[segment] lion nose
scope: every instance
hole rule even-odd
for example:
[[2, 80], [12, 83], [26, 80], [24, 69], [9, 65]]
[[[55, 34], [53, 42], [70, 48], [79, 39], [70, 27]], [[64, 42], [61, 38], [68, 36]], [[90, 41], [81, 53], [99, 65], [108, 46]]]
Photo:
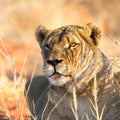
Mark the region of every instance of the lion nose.
[[64, 60], [60, 60], [57, 59], [53, 60], [47, 60], [47, 63], [53, 66], [55, 66], [63, 61]]

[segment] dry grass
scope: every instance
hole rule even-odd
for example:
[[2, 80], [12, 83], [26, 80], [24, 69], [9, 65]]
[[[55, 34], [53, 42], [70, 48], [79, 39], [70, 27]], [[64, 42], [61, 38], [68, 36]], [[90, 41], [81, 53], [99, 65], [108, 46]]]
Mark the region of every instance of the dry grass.
[[103, 107], [101, 111], [99, 109], [98, 100], [99, 102], [98, 97], [98, 90], [99, 92], [97, 85], [96, 75], [94, 78], [93, 91], [92, 90], [93, 94], [92, 92], [93, 96], [93, 102], [90, 98], [90, 101], [92, 105], [93, 109], [91, 108], [90, 108], [92, 113], [96, 119], [97, 120], [102, 120], [103, 115], [106, 103], [105, 102], [104, 106], [101, 107]]
[[[15, 67], [15, 60], [14, 60], [10, 57], [4, 44], [3, 41], [0, 41], [0, 42], [3, 46], [4, 49], [0, 49], [1, 55], [2, 53], [7, 60], [9, 66], [12, 72], [13, 80], [15, 82], [10, 81], [7, 76], [3, 73], [0, 78], [0, 104], [1, 102], [0, 111], [4, 112], [5, 118], [12, 120], [12, 119], [19, 120], [31, 119], [28, 117], [32, 116], [34, 120], [38, 119], [37, 118], [31, 115], [29, 111], [26, 107], [27, 107], [24, 100], [23, 102], [23, 97], [21, 100], [21, 93], [23, 94], [24, 87], [26, 79], [22, 77], [22, 74], [24, 70], [24, 66], [27, 58], [25, 58], [21, 72], [22, 73], [18, 76], [17, 77], [16, 71], [17, 71]], [[90, 99], [93, 109], [94, 110], [91, 110], [93, 115], [95, 116], [96, 120], [102, 120], [103, 112], [104, 114], [105, 105], [104, 105], [102, 110], [100, 111], [99, 111], [97, 95], [98, 91], [96, 81], [96, 77], [94, 80], [94, 87], [93, 91], [94, 101], [91, 101]], [[71, 105], [71, 107], [72, 110], [76, 120], [78, 120], [77, 105], [77, 101], [76, 92], [74, 88], [73, 89], [73, 103], [75, 104]], [[51, 111], [48, 116], [47, 120], [49, 120], [50, 115], [51, 115], [54, 110], [66, 95], [68, 93], [66, 93], [55, 106]], [[12, 100], [14, 102], [15, 110], [13, 113], [12, 111], [10, 110], [14, 108], [9, 108], [12, 106], [8, 105], [11, 103]], [[119, 57], [118, 59], [113, 62], [112, 64], [116, 65], [119, 69], [120, 68], [116, 61], [120, 61]], [[31, 78], [31, 82], [32, 81], [34, 74], [35, 70], [34, 68], [33, 73]], [[89, 120], [89, 116], [86, 115], [86, 119]], [[116, 42], [114, 43], [118, 45], [118, 43]], [[7, 87], [4, 86], [8, 85], [7, 86]], [[27, 109], [26, 110], [26, 111], [23, 110]], [[6, 97], [7, 95], [7, 99]], [[46, 106], [47, 108], [47, 105]]]
[[[30, 115], [34, 120], [38, 119], [32, 115], [31, 114], [28, 109], [26, 105], [25, 100], [23, 97], [23, 92], [25, 84], [26, 78], [25, 79], [22, 75], [24, 71], [24, 67], [26, 62], [27, 56], [23, 62], [23, 66], [21, 72], [21, 73], [18, 77], [17, 75], [17, 71], [15, 67], [15, 60], [11, 58], [11, 57], [7, 51], [7, 49], [3, 41], [1, 40], [0, 39], [0, 44], [1, 44], [3, 49], [0, 48], [0, 52], [6, 59], [10, 69], [12, 71], [13, 81], [10, 81], [8, 77], [4, 74], [4, 71], [1, 75], [0, 80], [0, 101], [1, 105], [0, 108], [0, 112], [2, 112], [3, 116], [0, 116], [1, 117], [4, 119], [6, 119], [6, 118], [11, 120], [13, 119], [17, 120], [21, 120], [30, 119]], [[103, 112], [104, 114], [105, 105], [104, 105], [102, 110], [100, 111], [99, 111], [97, 94], [98, 92], [96, 81], [96, 77], [94, 80], [94, 86], [93, 93], [94, 101], [91, 101], [90, 99], [93, 109], [93, 111], [91, 108], [92, 113], [96, 119], [97, 120], [102, 120]], [[71, 108], [75, 117], [76, 120], [78, 120], [77, 106], [77, 102], [76, 91], [73, 86], [73, 106], [71, 103]], [[49, 120], [50, 116], [54, 110], [59, 104], [67, 94], [69, 91], [64, 94], [64, 95], [58, 102], [50, 112], [48, 116], [47, 120]], [[112, 64], [120, 69], [120, 67], [118, 63], [116, 63], [120, 61], [120, 60], [119, 56], [116, 60], [114, 59], [112, 60]], [[33, 71], [33, 73], [31, 76], [31, 82], [32, 82], [34, 74], [36, 68], [36, 64]], [[118, 42], [114, 42], [114, 43], [120, 48], [119, 44]], [[89, 115], [88, 117], [86, 113], [86, 119], [89, 120]], [[45, 109], [43, 112], [43, 114], [44, 116]], [[14, 109], [14, 111], [10, 110], [13, 109]], [[43, 120], [43, 116], [42, 117]], [[46, 106], [47, 108], [47, 105]]]
[[30, 114], [25, 101], [23, 92], [25, 84], [26, 78], [25, 79], [22, 75], [24, 70], [24, 64], [25, 66], [26, 57], [21, 71], [21, 73], [18, 77], [17, 75], [17, 71], [15, 67], [15, 60], [14, 60], [10, 57], [4, 44], [2, 40], [0, 40], [0, 44], [2, 44], [3, 48], [4, 49], [0, 49], [0, 53], [3, 54], [3, 55], [6, 59], [11, 71], [12, 71], [12, 75], [11, 75], [13, 79], [11, 80], [4, 74], [6, 73], [1, 73], [0, 80], [0, 102], [1, 104], [0, 109], [0, 113], [1, 111], [3, 115], [0, 115], [4, 117], [1, 119], [8, 119], [13, 120], [11, 119], [19, 120], [23, 120], [28, 117], [29, 117]]
[[[17, 86], [15, 86], [15, 83], [14, 83], [7, 78], [3, 77], [0, 78], [1, 79], [0, 82], [2, 85], [0, 85], [0, 105], [1, 103], [0, 110], [0, 114], [1, 112], [0, 116], [1, 119], [4, 118], [12, 120], [12, 119], [19, 120], [23, 120], [28, 117], [29, 117], [29, 111], [26, 104], [25, 99], [24, 100], [23, 95], [24, 83], [21, 83]], [[1, 118], [1, 116], [2, 116], [4, 117]], [[25, 81], [24, 78], [23, 81]]]
[[77, 102], [77, 98], [76, 91], [75, 87], [73, 87], [73, 93], [72, 91], [73, 95], [73, 106], [71, 103], [71, 108], [73, 113], [75, 117], [75, 120], [79, 120], [78, 117], [78, 107], [76, 106], [78, 106]]
[[[70, 1], [64, 0], [53, 1], [49, 0], [28, 0], [24, 1], [18, 0], [1, 0], [0, 5], [1, 10], [0, 25], [0, 34], [2, 41], [0, 39], [0, 61], [1, 65], [0, 70], [0, 119], [6, 118], [10, 119], [21, 120], [29, 119], [30, 114], [25, 101], [23, 92], [26, 79], [28, 79], [24, 75], [29, 74], [31, 77], [32, 75], [34, 66], [37, 61], [41, 66], [41, 61], [39, 53], [39, 47], [35, 41], [34, 32], [36, 27], [40, 24], [46, 25], [50, 28], [53, 28], [69, 24], [84, 24], [89, 22], [93, 22], [99, 25], [104, 32], [110, 34], [111, 38], [109, 37], [107, 42], [102, 44], [108, 45], [107, 52], [109, 47], [108, 43], [111, 42], [120, 48], [119, 41], [116, 40], [120, 38], [118, 24], [119, 26], [120, 18], [119, 9], [120, 5], [118, 0], [111, 0], [107, 3], [101, 0], [97, 0], [96, 2], [92, 1], [86, 0], [86, 2], [80, 1], [79, 0], [68, 2]], [[118, 49], [117, 56], [115, 58], [116, 52], [116, 48], [113, 52], [112, 57], [110, 56], [113, 65], [120, 71], [120, 49]], [[74, 104], [71, 108], [75, 116], [76, 120], [78, 120], [77, 115], [77, 105], [75, 91], [73, 88], [73, 98]], [[102, 111], [100, 116], [97, 112], [98, 109], [97, 104], [97, 94], [94, 94], [95, 98], [93, 105], [95, 108], [93, 112], [97, 118], [101, 118], [102, 114]], [[31, 52], [33, 51], [31, 59], [28, 58], [27, 53], [25, 59], [23, 53]], [[12, 82], [6, 74], [6, 67], [12, 75]], [[16, 47], [13, 49], [8, 47], [12, 44], [15, 44]], [[22, 50], [27, 45], [30, 50]], [[18, 66], [23, 66], [19, 68], [20, 73], [18, 76]], [[27, 71], [32, 71], [30, 73], [26, 72], [25, 74], [26, 68], [28, 68]], [[20, 52], [17, 50], [19, 45], [20, 49], [21, 47]], [[22, 64], [17, 64], [19, 60]], [[24, 66], [29, 62], [27, 67]], [[40, 67], [37, 68], [37, 70], [38, 72]], [[7, 49], [6, 46], [5, 41], [7, 44]], [[36, 56], [33, 56], [35, 52]], [[30, 69], [28, 66], [32, 66]], [[108, 17], [109, 19], [110, 22], [108, 22]], [[113, 38], [116, 39], [114, 42]], [[93, 6], [98, 6], [94, 8]], [[115, 55], [113, 54], [115, 50]], [[87, 115], [87, 119], [89, 119]], [[47, 12], [46, 10], [47, 7]], [[110, 51], [108, 54], [109, 55]], [[97, 88], [96, 91], [97, 93]]]

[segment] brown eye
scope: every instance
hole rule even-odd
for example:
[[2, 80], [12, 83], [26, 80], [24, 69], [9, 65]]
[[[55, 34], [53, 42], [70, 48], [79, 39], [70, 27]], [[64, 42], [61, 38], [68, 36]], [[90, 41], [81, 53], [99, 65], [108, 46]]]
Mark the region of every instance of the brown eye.
[[73, 48], [77, 46], [79, 44], [75, 43], [71, 43], [69, 47], [69, 48]]

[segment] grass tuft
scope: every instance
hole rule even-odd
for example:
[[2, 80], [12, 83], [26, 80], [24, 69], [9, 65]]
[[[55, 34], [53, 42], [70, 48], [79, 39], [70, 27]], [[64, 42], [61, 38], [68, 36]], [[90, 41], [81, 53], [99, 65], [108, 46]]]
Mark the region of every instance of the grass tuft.
[[13, 78], [11, 81], [8, 76], [3, 72], [0, 77], [0, 102], [1, 106], [0, 107], [0, 111], [1, 111], [3, 115], [2, 119], [5, 120], [3, 119], [8, 119], [13, 120], [11, 119], [20, 120], [29, 119], [30, 114], [28, 109], [24, 98], [24, 94], [23, 92], [25, 84], [26, 78], [25, 79], [22, 75], [24, 70], [25, 62], [26, 64], [27, 55], [25, 58], [23, 66], [21, 72], [19, 76], [17, 74], [17, 70], [15, 66], [16, 66], [15, 61], [15, 59], [12, 59], [8, 53], [4, 43], [1, 39], [0, 41], [0, 45], [1, 43], [2, 48], [0, 48], [0, 53], [4, 56], [7, 61], [7, 65], [8, 64], [10, 69], [12, 73]]

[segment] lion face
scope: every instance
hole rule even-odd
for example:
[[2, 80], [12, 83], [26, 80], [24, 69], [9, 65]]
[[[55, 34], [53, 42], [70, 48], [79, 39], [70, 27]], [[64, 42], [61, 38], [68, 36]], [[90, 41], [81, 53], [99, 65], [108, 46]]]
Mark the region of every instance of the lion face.
[[88, 24], [84, 27], [82, 27], [74, 25], [66, 26], [56, 29], [52, 31], [46, 29], [45, 27], [41, 26], [36, 30], [36, 36], [40, 46], [42, 50], [43, 59], [44, 61], [44, 65], [43, 69], [51, 84], [58, 86], [62, 86], [67, 83], [75, 79], [80, 76], [80, 71], [82, 71], [87, 67], [86, 62], [90, 61], [90, 59], [95, 52], [98, 41], [100, 36], [100, 32], [97, 27], [94, 26], [90, 24]]
[[76, 36], [73, 36], [73, 37], [71, 40], [70, 33], [67, 34], [62, 36], [61, 40], [60, 41], [59, 34], [56, 37], [56, 35], [51, 38], [46, 38], [42, 44], [42, 53], [44, 60], [44, 71], [45, 73], [48, 77], [51, 83], [56, 85], [60, 85], [60, 86], [71, 80], [71, 77], [76, 73], [74, 73], [76, 68], [77, 69], [79, 56], [81, 51], [80, 44], [80, 42]]

